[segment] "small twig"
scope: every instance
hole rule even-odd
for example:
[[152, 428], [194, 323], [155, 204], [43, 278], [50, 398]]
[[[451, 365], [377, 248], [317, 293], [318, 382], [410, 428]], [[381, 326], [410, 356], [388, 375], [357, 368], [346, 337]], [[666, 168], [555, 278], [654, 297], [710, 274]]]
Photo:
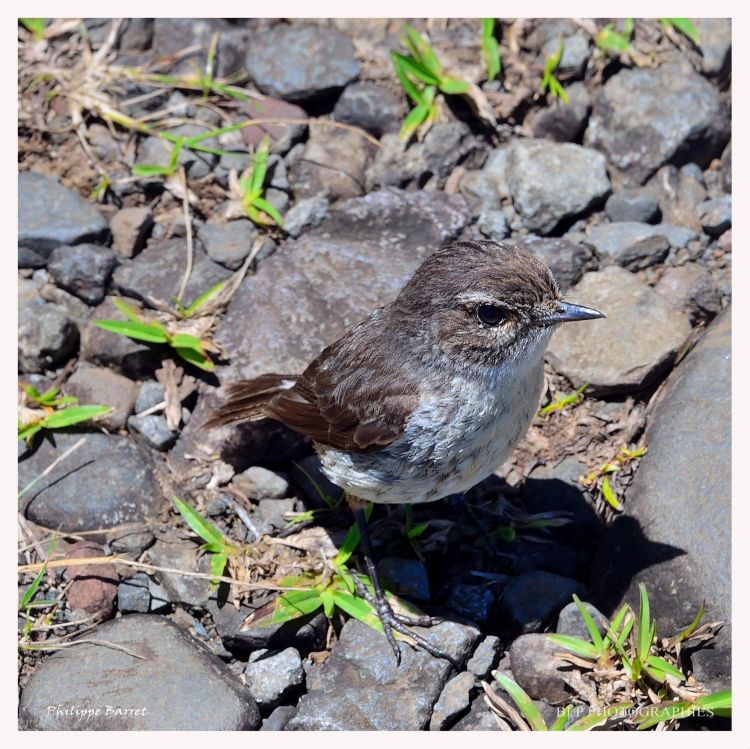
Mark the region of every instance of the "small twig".
[[25, 644], [21, 643], [20, 647], [25, 650], [34, 650], [38, 651], [55, 650], [85, 644], [99, 645], [123, 652], [135, 658], [142, 660], [149, 660], [146, 656], [141, 655], [121, 645], [107, 641], [91, 639], [82, 639], [69, 642], [62, 642], [56, 641], [48, 642], [42, 645], [36, 644]]
[[192, 273], [193, 263], [193, 240], [189, 206], [189, 197], [187, 183], [184, 168], [180, 166], [179, 171], [179, 177], [183, 190], [183, 210], [186, 232], [187, 259], [185, 272], [176, 297], [178, 301], [182, 301], [185, 292]]
[[18, 493], [17, 498], [19, 499], [33, 486], [40, 480], [46, 476], [62, 461], [68, 457], [86, 441], [86, 437], [82, 437], [82, 438], [57, 458], [40, 474], [28, 484]]

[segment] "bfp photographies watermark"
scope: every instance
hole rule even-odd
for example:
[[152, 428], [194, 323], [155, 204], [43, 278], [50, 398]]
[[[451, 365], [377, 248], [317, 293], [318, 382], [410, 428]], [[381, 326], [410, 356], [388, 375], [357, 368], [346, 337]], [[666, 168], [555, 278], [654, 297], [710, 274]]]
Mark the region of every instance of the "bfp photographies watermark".
[[108, 705], [86, 706], [57, 704], [57, 705], [47, 705], [47, 712], [49, 716], [66, 717], [75, 716], [79, 721], [86, 722], [96, 718], [107, 718], [115, 720], [120, 718], [144, 717], [148, 714], [148, 710], [145, 706], [141, 707], [124, 707]]

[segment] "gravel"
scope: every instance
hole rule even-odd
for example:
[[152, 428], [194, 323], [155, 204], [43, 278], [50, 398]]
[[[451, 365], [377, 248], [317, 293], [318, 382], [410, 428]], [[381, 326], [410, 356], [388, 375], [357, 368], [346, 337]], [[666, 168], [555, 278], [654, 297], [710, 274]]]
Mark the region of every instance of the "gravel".
[[108, 429], [116, 431], [120, 429], [125, 425], [127, 418], [133, 411], [138, 387], [135, 382], [106, 368], [79, 366], [67, 381], [64, 388], [65, 393], [78, 398], [80, 404], [90, 404], [109, 405], [112, 409], [111, 413], [98, 419], [97, 423]]
[[288, 648], [280, 652], [276, 653], [266, 650], [259, 650], [252, 653], [245, 671], [245, 676], [247, 685], [262, 712], [267, 713], [278, 707], [281, 703], [289, 700], [294, 693], [300, 690], [304, 684], [305, 676], [299, 652], [294, 648]]
[[659, 202], [653, 192], [643, 188], [628, 188], [612, 194], [605, 204], [605, 211], [611, 222], [627, 222], [650, 223], [657, 221], [660, 215]]

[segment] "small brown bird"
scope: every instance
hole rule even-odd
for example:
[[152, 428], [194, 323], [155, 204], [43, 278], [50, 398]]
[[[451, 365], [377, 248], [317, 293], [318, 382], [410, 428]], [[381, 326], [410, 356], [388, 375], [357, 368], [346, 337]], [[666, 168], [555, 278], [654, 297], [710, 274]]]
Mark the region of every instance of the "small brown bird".
[[227, 387], [228, 400], [207, 420], [206, 427], [271, 418], [312, 439], [326, 476], [345, 491], [360, 528], [366, 565], [375, 590], [374, 600], [360, 582], [357, 592], [375, 607], [398, 661], [401, 655], [392, 631], [405, 634], [435, 656], [451, 658], [405, 625], [428, 626], [438, 621], [430, 617], [404, 617], [392, 611], [378, 578], [363, 508], [366, 503], [421, 503], [464, 492], [491, 474], [508, 457], [536, 413], [543, 383], [543, 355], [557, 324], [603, 317], [598, 311], [564, 302], [549, 268], [525, 249], [508, 243], [462, 241], [440, 250], [426, 259], [395, 300], [373, 312], [326, 349], [299, 375], [268, 374]]

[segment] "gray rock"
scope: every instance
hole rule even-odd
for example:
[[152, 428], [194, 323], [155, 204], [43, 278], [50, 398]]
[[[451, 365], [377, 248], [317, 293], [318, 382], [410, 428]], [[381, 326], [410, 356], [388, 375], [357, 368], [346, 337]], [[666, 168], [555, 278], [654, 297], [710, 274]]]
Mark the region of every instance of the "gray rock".
[[146, 18], [128, 18], [123, 20], [123, 23], [117, 37], [117, 45], [120, 50], [146, 50], [150, 48], [152, 42], [154, 30], [154, 19]]
[[569, 143], [559, 144], [544, 140], [515, 140], [509, 147], [507, 159], [507, 175], [508, 187], [516, 210], [521, 216], [524, 224], [528, 229], [548, 235], [563, 221], [583, 214], [606, 197], [611, 190], [604, 157], [599, 152]]
[[335, 120], [361, 127], [377, 137], [387, 133], [397, 133], [406, 114], [406, 109], [403, 97], [395, 93], [392, 88], [369, 81], [349, 84], [337, 101], [333, 111], [333, 116]]
[[284, 229], [291, 237], [296, 238], [306, 231], [319, 225], [329, 215], [329, 206], [328, 199], [323, 196], [316, 196], [297, 201], [284, 217]]
[[450, 590], [445, 602], [446, 607], [469, 620], [481, 625], [487, 622], [490, 616], [495, 600], [493, 593], [487, 588], [480, 585], [471, 585], [463, 583], [459, 583], [451, 586]]
[[104, 298], [107, 285], [116, 263], [115, 253], [109, 248], [91, 244], [80, 244], [75, 246], [61, 245], [51, 252], [47, 268], [57, 285], [91, 305], [99, 304]]
[[523, 239], [523, 244], [542, 260], [548, 266], [561, 289], [565, 291], [577, 283], [585, 272], [596, 270], [598, 266], [597, 258], [591, 248], [585, 244], [572, 242], [564, 238], [551, 238], [543, 238]]
[[[359, 621], [352, 619], [343, 626], [339, 641], [320, 670], [319, 679], [300, 700], [298, 712], [287, 725], [288, 730], [420, 730], [426, 727], [430, 719], [432, 708], [448, 679], [451, 667], [447, 661], [435, 658], [421, 649], [417, 651], [401, 641], [401, 665], [397, 667], [393, 654], [384, 636]], [[478, 635], [477, 630], [450, 621], [428, 629], [414, 629], [434, 644], [446, 650], [460, 662], [464, 660]]]
[[[186, 259], [186, 243], [184, 239], [172, 239], [148, 247], [133, 259], [125, 261], [113, 274], [113, 283], [121, 293], [143, 301], [160, 300], [167, 303], [178, 293], [184, 271]], [[214, 262], [208, 257], [200, 244], [196, 243], [194, 250], [194, 263], [183, 301], [187, 304], [219, 282], [225, 280], [231, 275], [230, 271]]]
[[701, 76], [676, 64], [666, 64], [654, 69], [624, 69], [609, 78], [595, 100], [585, 142], [603, 151], [610, 163], [619, 170], [627, 185], [641, 184], [662, 165], [669, 162], [682, 163], [694, 161], [705, 167], [721, 151], [729, 137], [729, 119], [716, 88]]
[[134, 256], [143, 249], [149, 236], [154, 223], [150, 208], [146, 207], [127, 207], [116, 212], [110, 220], [110, 226], [113, 238], [112, 248], [124, 256], [130, 258]]
[[693, 324], [703, 319], [709, 319], [716, 315], [721, 309], [721, 294], [710, 273], [702, 266], [696, 263], [688, 263], [682, 266], [667, 268], [659, 281], [654, 288], [671, 302], [677, 308], [687, 313]]
[[117, 607], [120, 612], [124, 614], [129, 613], [148, 613], [150, 606], [149, 577], [146, 573], [140, 572], [131, 577], [121, 581], [118, 587], [117, 600]]
[[270, 187], [265, 192], [264, 196], [268, 203], [280, 213], [283, 217], [290, 203], [290, 198], [286, 191]]
[[459, 182], [459, 190], [474, 214], [478, 214], [485, 210], [501, 210], [500, 198], [496, 181], [486, 166], [480, 170], [467, 170]]
[[286, 479], [274, 472], [259, 466], [253, 466], [234, 477], [233, 484], [243, 493], [249, 497], [259, 500], [266, 499], [279, 499], [288, 496], [289, 484]]
[[331, 200], [354, 197], [363, 194], [365, 183], [365, 169], [375, 147], [357, 133], [333, 127], [316, 127], [311, 130], [310, 137], [306, 144], [302, 157], [291, 166], [289, 175], [295, 198], [302, 199], [323, 195]]
[[484, 696], [480, 694], [472, 701], [469, 712], [464, 716], [453, 726], [451, 730], [456, 731], [497, 731], [501, 730], [493, 714], [485, 702]]
[[721, 156], [721, 167], [722, 185], [725, 192], [731, 193], [732, 189], [732, 158], [731, 139]]
[[643, 188], [629, 188], [612, 194], [608, 199], [605, 205], [605, 211], [611, 222], [627, 222], [650, 223], [657, 220], [660, 212], [658, 199], [652, 192]]
[[647, 190], [653, 194], [658, 200], [662, 215], [662, 221], [699, 232], [701, 228], [700, 220], [698, 216], [697, 207], [708, 197], [702, 173], [699, 167], [692, 162], [679, 169], [672, 164], [661, 167], [648, 182]]
[[477, 227], [483, 236], [494, 241], [501, 241], [509, 236], [511, 231], [504, 213], [500, 210], [484, 209], [480, 215], [477, 222]]
[[591, 109], [591, 98], [584, 84], [578, 82], [566, 87], [566, 92], [570, 101], [566, 104], [559, 99], [554, 99], [545, 107], [535, 111], [529, 118], [528, 125], [534, 138], [544, 138], [559, 142], [578, 142], [584, 133]]
[[[340, 91], [360, 74], [352, 42], [348, 37], [332, 29], [318, 26], [306, 26], [298, 27], [281, 24], [273, 28], [251, 36], [245, 66], [251, 78], [262, 93], [295, 102], [312, 100], [327, 97]], [[316, 60], [316, 65], [310, 65], [310, 60]]]
[[672, 636], [690, 623], [702, 601], [706, 602], [705, 622], [724, 620], [726, 624], [710, 647], [694, 651], [690, 657], [698, 679], [717, 682], [712, 687], [728, 686], [731, 670], [731, 319], [728, 309], [713, 321], [703, 338], [674, 371], [650, 416], [644, 439], [648, 449], [625, 496], [625, 510], [602, 540], [593, 568], [600, 570], [591, 599], [606, 613], [612, 614], [625, 600], [638, 610], [638, 582], [645, 583], [659, 636]]
[[[588, 630], [581, 614], [575, 602], [573, 601], [565, 606], [560, 612], [556, 628], [556, 632], [560, 634], [572, 636], [588, 641], [591, 639]], [[607, 618], [592, 604], [584, 601], [581, 602], [591, 616], [597, 627], [600, 634], [604, 635], [609, 625]]]
[[275, 154], [284, 154], [305, 135], [308, 129], [307, 122], [295, 124], [289, 120], [306, 120], [308, 116], [305, 110], [298, 106], [289, 102], [269, 97], [261, 100], [252, 100], [247, 104], [249, 117], [255, 119], [282, 119], [288, 121], [283, 123], [265, 123], [244, 128], [240, 131], [244, 141], [248, 146], [254, 149], [260, 144], [264, 136], [268, 135], [270, 139], [270, 153]]
[[671, 363], [690, 335], [691, 329], [688, 318], [650, 287], [622, 268], [611, 266], [595, 273], [587, 273], [571, 292], [571, 297], [603, 312], [607, 317], [579, 326], [561, 326], [554, 334], [548, 352], [548, 360], [555, 369], [566, 376], [577, 387], [590, 383], [589, 394], [596, 395], [637, 390], [653, 382]]
[[108, 405], [113, 409], [111, 413], [99, 418], [96, 422], [111, 430], [117, 430], [123, 427], [128, 417], [133, 411], [138, 385], [131, 380], [108, 369], [95, 367], [85, 367], [79, 366], [67, 381], [64, 388], [65, 393], [78, 398], [80, 404]]
[[455, 676], [447, 682], [434, 706], [429, 725], [429, 730], [444, 730], [462, 713], [468, 710], [471, 702], [472, 694], [475, 690], [475, 679], [473, 673], [464, 672]]
[[115, 530], [107, 535], [107, 542], [114, 553], [128, 554], [137, 557], [151, 545], [154, 543], [154, 535], [149, 531], [131, 531]]
[[52, 250], [60, 245], [72, 245], [87, 242], [106, 242], [109, 236], [109, 228], [105, 219], [93, 205], [82, 200], [77, 193], [61, 185], [56, 178], [45, 174], [30, 171], [18, 173], [18, 246], [29, 249], [45, 259]]
[[[96, 638], [122, 646], [123, 650], [92, 644], [80, 644], [75, 649], [75, 658], [66, 650], [51, 654], [32, 674], [20, 698], [19, 725], [26, 730], [253, 730], [260, 726], [260, 714], [249, 691], [216, 656], [165, 618], [139, 614], [133, 614], [99, 625]], [[170, 684], [181, 684], [181, 689], [171, 689]], [[134, 652], [144, 657], [136, 658], [127, 651]]]
[[589, 36], [582, 31], [562, 38], [548, 38], [543, 47], [544, 56], [551, 56], [556, 54], [562, 40], [563, 50], [556, 72], [557, 75], [564, 74], [569, 77], [582, 77], [585, 71], [590, 54]]
[[[670, 246], [681, 247], [696, 236], [691, 230], [662, 224], [654, 225], [630, 221], [620, 221], [610, 224], [601, 224], [592, 228], [586, 238], [606, 261], [636, 270], [643, 267], [660, 262], [665, 258]], [[666, 248], [663, 242], [650, 242], [656, 238], [666, 239]]]
[[218, 263], [231, 270], [235, 270], [239, 268], [252, 249], [253, 244], [258, 235], [258, 231], [250, 221], [242, 219], [225, 223], [210, 223], [202, 224], [198, 230], [198, 236], [202, 242], [208, 255], [214, 262]]
[[287, 705], [278, 707], [264, 720], [260, 730], [263, 731], [277, 731], [284, 730], [286, 725], [297, 712], [297, 707]]
[[573, 593], [581, 594], [583, 586], [575, 580], [543, 571], [536, 570], [523, 573], [512, 580], [505, 588], [499, 604], [500, 621], [505, 626], [524, 633], [540, 630], [571, 598]]
[[139, 414], [163, 402], [165, 397], [164, 385], [155, 380], [146, 380], [141, 385], [135, 403], [135, 413]]
[[264, 713], [269, 712], [288, 699], [304, 685], [305, 675], [299, 653], [295, 648], [288, 648], [278, 653], [273, 653], [267, 650], [260, 650], [253, 653], [245, 670], [246, 683], [259, 707]]
[[523, 634], [513, 642], [509, 650], [511, 667], [514, 680], [527, 692], [532, 699], [542, 699], [551, 704], [558, 705], [568, 702], [576, 692], [563, 681], [562, 675], [568, 667], [566, 662], [555, 657], [555, 653], [564, 652], [563, 648], [549, 640], [546, 634]]
[[[188, 541], [181, 541], [171, 542], [159, 539], [148, 551], [149, 561], [158, 567], [183, 570], [187, 572], [200, 572], [205, 574], [209, 573], [209, 560], [207, 555], [202, 555], [197, 564], [198, 546]], [[164, 587], [173, 603], [182, 603], [199, 608], [205, 608], [208, 601], [210, 581], [206, 579], [185, 576], [177, 573], [160, 571], [156, 571], [155, 575]]]
[[697, 209], [701, 224], [705, 232], [711, 236], [719, 236], [732, 226], [732, 200], [730, 195], [720, 197], [708, 200], [698, 206]]
[[499, 652], [501, 645], [500, 639], [492, 634], [484, 637], [477, 647], [472, 656], [467, 663], [467, 669], [479, 679], [484, 679], [489, 677], [490, 673], [497, 663], [499, 656]]
[[694, 18], [693, 22], [698, 33], [703, 60], [702, 67], [703, 73], [709, 76], [723, 77], [731, 68], [731, 49], [732, 45], [731, 18]]
[[[88, 433], [84, 444], [54, 468], [52, 472], [36, 483], [25, 497], [24, 513], [31, 521], [48, 528], [55, 528], [72, 533], [127, 524], [155, 518], [162, 507], [163, 496], [155, 477], [155, 467], [148, 452], [125, 437], [98, 433]], [[19, 489], [34, 479], [57, 458], [80, 439], [81, 434], [56, 432], [53, 445], [46, 439], [35, 452], [19, 463]]]
[[151, 597], [150, 606], [150, 613], [167, 613], [172, 609], [172, 605], [170, 595], [166, 588], [153, 578], [149, 578], [149, 592]]
[[128, 427], [135, 436], [141, 438], [145, 444], [154, 449], [160, 451], [166, 451], [173, 445], [177, 437], [177, 432], [170, 430], [165, 417], [159, 414], [149, 414], [151, 415], [140, 416], [136, 415], [128, 418], [127, 423]]
[[313, 507], [325, 507], [335, 503], [341, 494], [342, 490], [331, 482], [322, 472], [320, 460], [317, 455], [311, 455], [297, 462], [292, 470], [292, 479], [297, 487], [301, 489], [302, 493]]
[[376, 564], [384, 586], [390, 591], [411, 600], [426, 602], [430, 600], [430, 592], [428, 576], [424, 563], [416, 559], [410, 559], [391, 557], [385, 557]]
[[296, 507], [296, 500], [292, 498], [290, 499], [263, 499], [258, 502], [258, 512], [262, 521], [268, 524], [274, 528], [281, 529], [288, 527], [288, 523], [285, 517], [285, 513], [290, 513], [295, 511]]
[[[136, 166], [156, 165], [166, 167], [170, 163], [175, 144], [157, 136], [148, 136], [140, 142], [135, 163]], [[197, 179], [207, 176], [212, 170], [217, 162], [217, 157], [213, 154], [184, 147], [180, 150], [177, 160], [178, 166], [184, 167], [186, 173], [190, 178]], [[209, 128], [188, 124], [166, 131], [176, 136], [191, 137], [208, 131]], [[164, 176], [160, 175], [154, 176], [146, 175], [138, 179], [143, 185], [160, 184]], [[215, 148], [219, 146], [213, 138], [201, 141], [201, 145]]]

